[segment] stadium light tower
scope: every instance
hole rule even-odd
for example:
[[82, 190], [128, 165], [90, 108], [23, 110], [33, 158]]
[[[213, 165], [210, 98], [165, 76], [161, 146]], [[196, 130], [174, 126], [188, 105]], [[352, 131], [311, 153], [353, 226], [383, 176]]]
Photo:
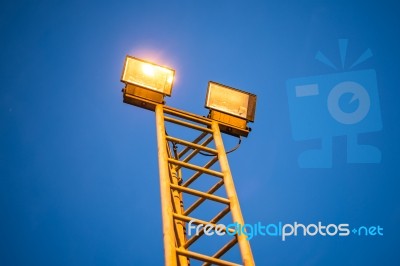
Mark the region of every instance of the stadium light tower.
[[[185, 266], [190, 264], [189, 260], [199, 261], [207, 265], [240, 265], [224, 258], [226, 254], [234, 245], [239, 247], [243, 265], [255, 265], [249, 242], [245, 234], [229, 231], [228, 242], [215, 252], [207, 252], [196, 250], [196, 244], [201, 239], [207, 241], [213, 241], [205, 232], [204, 227], [207, 226], [215, 231], [217, 223], [223, 219], [229, 219], [233, 223], [244, 225], [244, 222], [234, 184], [222, 138], [221, 132], [237, 137], [248, 136], [250, 130], [246, 123], [254, 121], [256, 102], [256, 95], [213, 82], [209, 82], [205, 106], [210, 110], [207, 118], [181, 110], [166, 106], [164, 96], [171, 96], [175, 70], [127, 55], [124, 65], [121, 80], [125, 85], [123, 92], [123, 102], [150, 110], [155, 111], [157, 136], [163, 231], [165, 266]], [[197, 137], [190, 141], [167, 134], [167, 127], [171, 125], [194, 132]], [[215, 213], [211, 219], [202, 218], [197, 210], [207, 201], [220, 205], [222, 210]], [[210, 176], [216, 182], [205, 191], [191, 185], [206, 176]], [[204, 226], [193, 236], [186, 234], [186, 226], [188, 222]], [[188, 206], [184, 206], [183, 201], [184, 197], [196, 198]], [[196, 159], [201, 156], [209, 158], [205, 164], [199, 165]], [[224, 197], [216, 193], [221, 187], [225, 187]]]

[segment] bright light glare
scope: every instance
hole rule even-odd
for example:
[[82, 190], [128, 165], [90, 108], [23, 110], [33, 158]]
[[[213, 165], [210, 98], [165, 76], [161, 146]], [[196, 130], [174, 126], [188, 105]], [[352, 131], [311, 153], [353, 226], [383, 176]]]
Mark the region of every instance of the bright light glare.
[[172, 87], [175, 71], [171, 69], [153, 64], [133, 57], [128, 56], [126, 57], [125, 66], [121, 80], [123, 82], [128, 83], [156, 91], [169, 96], [171, 95]]
[[148, 76], [154, 76], [154, 66], [153, 66], [149, 64], [143, 64], [142, 69], [144, 74], [146, 74]]

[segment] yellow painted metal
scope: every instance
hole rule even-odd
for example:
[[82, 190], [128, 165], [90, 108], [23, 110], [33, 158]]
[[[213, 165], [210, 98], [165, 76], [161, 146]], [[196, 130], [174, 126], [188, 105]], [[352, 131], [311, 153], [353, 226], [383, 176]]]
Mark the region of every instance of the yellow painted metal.
[[[243, 225], [245, 224], [242, 216], [238, 199], [232, 176], [228, 162], [227, 156], [224, 147], [219, 127], [218, 122], [214, 121], [212, 123], [212, 127], [214, 138], [214, 140], [218, 154], [218, 158], [220, 163], [226, 190], [227, 195], [230, 202], [231, 211], [234, 222]], [[244, 234], [239, 234], [237, 235], [240, 251], [242, 256], [243, 264], [246, 266], [255, 265], [249, 242]]]
[[181, 161], [174, 159], [170, 158], [169, 160], [168, 158], [168, 162], [184, 167], [190, 169], [203, 173], [204, 173], [218, 177], [223, 177], [223, 174], [214, 170], [212, 170], [198, 166], [193, 164], [185, 163]]
[[[212, 256], [214, 258], [220, 258], [222, 256], [234, 246], [237, 242], [237, 238], [234, 238], [223, 247]], [[202, 265], [204, 266], [208, 266], [211, 264], [207, 263], [206, 263]]]
[[167, 136], [167, 140], [169, 140], [173, 142], [178, 144], [182, 144], [188, 147], [192, 147], [190, 148], [201, 150], [215, 155], [218, 152], [214, 149], [213, 149], [206, 147], [202, 145], [195, 144], [191, 142], [190, 142], [180, 139], [169, 136]]
[[[201, 204], [207, 199], [203, 197], [201, 197], [196, 201], [189, 207], [185, 210], [184, 214], [187, 215], [188, 215]], [[209, 189], [206, 193], [208, 194], [212, 194], [216, 191], [224, 184], [223, 179], [221, 179], [221, 180]]]
[[[222, 139], [219, 122], [158, 104], [155, 106], [158, 147], [159, 168], [162, 211], [164, 244], [165, 266], [186, 266], [190, 264], [189, 258], [202, 261], [206, 265], [239, 265], [220, 258], [234, 246], [238, 244], [244, 266], [255, 265], [249, 243], [244, 234], [235, 234], [232, 239], [213, 255], [202, 254], [191, 250], [197, 240], [206, 237], [201, 229], [198, 235], [194, 235], [187, 239], [186, 230], [186, 223], [191, 222], [195, 224], [209, 225], [215, 227], [217, 222], [231, 212], [233, 222], [244, 224], [237, 196]], [[224, 209], [208, 221], [188, 216], [207, 200], [210, 200], [221, 204], [226, 204]], [[166, 135], [166, 122], [173, 123], [179, 126], [202, 132], [200, 136], [190, 142]], [[188, 187], [191, 183], [204, 174], [211, 175], [218, 177], [215, 184], [207, 191], [202, 191]], [[198, 155], [199, 151], [215, 154], [203, 167], [188, 162]], [[183, 204], [183, 193], [199, 197], [200, 198], [185, 210]], [[195, 171], [193, 175], [183, 182], [182, 173], [183, 168]], [[214, 194], [221, 186], [225, 186], [227, 197], [218, 196]], [[212, 165], [219, 161], [220, 171], [209, 169]], [[165, 113], [175, 117], [165, 119]], [[183, 147], [179, 153], [176, 143]], [[215, 148], [208, 147], [213, 140]], [[169, 142], [173, 144], [173, 155], [170, 147]], [[229, 228], [229, 233], [235, 233], [234, 229]], [[180, 123], [180, 119], [185, 120]]]
[[[197, 138], [192, 141], [192, 143], [197, 144], [206, 136], [209, 134], [206, 132], [202, 132]], [[180, 153], [179, 151], [179, 157], [182, 158], [182, 157], [186, 155], [185, 154], [191, 150], [193, 150], [189, 147], [185, 147]], [[205, 144], [203, 143], [200, 145], [206, 145], [209, 143]], [[212, 134], [212, 131], [211, 132]]]
[[[244, 266], [253, 266], [254, 262], [249, 242], [244, 234], [239, 234], [232, 228], [227, 228], [228, 234], [222, 239], [221, 248], [215, 252], [210, 252], [214, 247], [210, 247], [209, 254], [196, 252], [198, 240], [213, 241], [205, 232], [205, 226], [216, 228], [219, 221], [228, 217], [235, 223], [244, 224], [242, 215], [222, 139], [221, 132], [234, 136], [247, 136], [250, 130], [247, 126], [247, 121], [254, 121], [255, 95], [247, 93], [243, 98], [243, 92], [225, 86], [220, 93], [210, 98], [211, 94], [207, 93], [209, 100], [214, 100], [206, 106], [211, 109], [209, 116], [205, 117], [170, 107], [164, 105], [164, 96], [170, 96], [174, 77], [174, 70], [159, 66], [152, 63], [128, 56], [125, 61], [124, 70], [121, 79], [126, 85], [123, 91], [123, 102], [150, 110], [155, 111], [157, 136], [160, 186], [165, 266], [190, 266], [190, 259], [201, 261], [206, 265], [239, 265], [221, 258], [234, 246], [238, 244]], [[201, 134], [191, 142], [172, 136], [168, 136], [166, 132], [166, 126], [171, 124]], [[210, 208], [210, 214], [205, 220], [201, 219], [202, 215], [201, 211], [197, 211], [200, 206], [206, 207], [209, 201], [224, 208], [220, 211]], [[194, 182], [202, 177], [209, 178], [209, 174], [218, 178], [208, 179], [214, 182], [211, 188], [202, 186], [198, 187]], [[186, 235], [186, 222], [204, 226], [190, 237]], [[183, 203], [183, 196], [198, 197], [185, 211]], [[234, 91], [230, 91], [230, 105], [225, 107], [227, 88]], [[221, 196], [217, 191], [224, 186], [226, 190], [226, 196]], [[199, 158], [199, 156], [210, 156], [210, 159]], [[184, 181], [182, 173], [188, 174]], [[224, 245], [226, 238], [231, 239]], [[187, 215], [194, 215], [200, 217], [191, 217]], [[219, 161], [219, 170], [218, 165], [214, 166]]]
[[174, 108], [168, 106], [164, 106], [164, 111], [166, 114], [173, 115], [177, 117], [191, 121], [197, 123], [210, 126], [212, 120], [205, 117], [188, 112]]
[[212, 110], [210, 113], [210, 118], [214, 120], [216, 120], [222, 123], [227, 124], [233, 127], [240, 128], [238, 129], [246, 130], [247, 128], [247, 120], [243, 118], [241, 118], [227, 114], [223, 112], [215, 111], [217, 110]]
[[[181, 247], [185, 245], [186, 239], [186, 229], [185, 222], [174, 218], [175, 232], [175, 239], [176, 247]], [[174, 213], [181, 214], [183, 213], [183, 208], [182, 193], [178, 190], [174, 189], [171, 191], [172, 195], [174, 208], [173, 207]], [[171, 168], [171, 177], [172, 181], [171, 188], [177, 187], [181, 183], [181, 179], [176, 170], [174, 165]], [[188, 258], [184, 256], [178, 256], [177, 258], [179, 266], [185, 266], [189, 265]]]
[[207, 262], [212, 263], [216, 265], [229, 266], [241, 266], [238, 264], [234, 263], [219, 259], [204, 255], [199, 253], [193, 252], [187, 250], [181, 249], [177, 249], [177, 251], [178, 253], [189, 257]]
[[[194, 174], [194, 175], [187, 179], [183, 185], [185, 187], [189, 186], [192, 183], [203, 173], [199, 171]], [[217, 157], [213, 157], [213, 159], [212, 159], [202, 167], [207, 169], [209, 168], [218, 161], [218, 159]]]
[[140, 99], [145, 99], [151, 101], [155, 103], [163, 103], [164, 101], [164, 95], [161, 93], [155, 91], [142, 88], [135, 85], [129, 84], [127, 84], [124, 90], [124, 94], [134, 96]]
[[221, 132], [234, 136], [242, 136], [247, 137], [250, 131], [250, 130], [247, 126], [248, 121], [242, 118], [237, 117], [221, 112], [214, 110], [210, 110], [209, 117], [215, 121], [219, 121], [219, 127]]
[[[216, 225], [215, 223], [202, 220], [187, 216], [178, 214], [173, 214], [173, 217], [180, 220], [188, 222], [192, 221], [194, 223], [192, 224], [197, 224], [208, 225], [214, 228], [217, 227], [217, 223]], [[226, 229], [229, 230], [230, 233], [234, 233], [235, 231], [234, 229], [230, 228]]]
[[180, 120], [169, 117], [165, 117], [165, 121], [171, 122], [177, 124], [194, 129], [205, 132], [212, 133], [212, 130], [204, 127], [199, 126]]
[[[224, 209], [213, 218], [210, 221], [211, 224], [215, 224], [219, 221], [227, 214], [230, 212], [230, 207], [228, 206]], [[199, 231], [199, 233], [193, 236], [189, 239], [187, 240], [185, 244], [185, 248], [187, 248], [200, 238], [204, 233], [204, 227], [202, 227]], [[233, 231], [231, 230], [227, 229], [231, 232]], [[184, 215], [186, 215], [185, 213]], [[233, 232], [234, 234], [234, 231]]]
[[211, 200], [225, 204], [229, 204], [230, 203], [228, 199], [222, 197], [216, 196], [212, 194], [205, 193], [197, 190], [172, 184], [171, 187], [172, 188], [178, 191], [186, 192], [186, 193], [201, 197], [206, 199]]
[[176, 250], [174, 232], [173, 214], [173, 210], [170, 193], [171, 193], [169, 172], [168, 157], [166, 137], [165, 131], [164, 118], [163, 106], [159, 104], [155, 107], [157, 133], [158, 149], [159, 168], [160, 184], [161, 202], [162, 210], [163, 232], [164, 247], [165, 265], [168, 266], [177, 266]]
[[[181, 161], [185, 162], [188, 162], [200, 152], [200, 150], [196, 149], [198, 150], [194, 150], [187, 156]], [[207, 146], [213, 139], [211, 135], [209, 138], [199, 145], [203, 146]]]

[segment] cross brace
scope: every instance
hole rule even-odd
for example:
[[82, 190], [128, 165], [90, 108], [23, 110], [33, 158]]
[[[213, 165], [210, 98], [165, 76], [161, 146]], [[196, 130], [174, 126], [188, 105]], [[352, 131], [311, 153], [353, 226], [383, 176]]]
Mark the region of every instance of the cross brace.
[[[205, 265], [241, 265], [222, 258], [233, 247], [238, 245], [243, 265], [249, 266], [254, 265], [254, 262], [249, 242], [244, 234], [237, 234], [231, 227], [228, 231], [231, 236], [230, 240], [215, 253], [205, 254], [192, 248], [199, 239], [212, 241], [210, 237], [205, 234], [205, 226], [215, 227], [220, 220], [230, 215], [232, 223], [244, 224], [244, 222], [220, 131], [220, 126], [217, 121], [159, 104], [155, 107], [156, 119], [161, 197], [163, 226], [165, 265], [170, 266], [185, 266], [190, 264], [190, 260], [200, 261]], [[196, 212], [207, 200], [223, 206], [223, 210], [215, 214], [212, 219], [203, 220], [196, 216]], [[170, 124], [195, 131], [199, 135], [192, 141], [184, 140], [167, 134], [167, 128]], [[215, 180], [214, 186], [206, 190], [190, 187], [206, 175], [212, 176]], [[186, 234], [186, 224], [190, 223], [204, 225], [197, 233], [189, 238]], [[185, 195], [198, 198], [192, 204], [185, 208], [182, 200]], [[199, 165], [194, 162], [200, 155], [203, 160], [206, 155], [209, 159], [204, 165]], [[215, 194], [221, 187], [225, 187], [226, 197]], [[183, 171], [195, 172], [186, 178], [182, 176]], [[214, 166], [219, 166], [219, 170], [210, 169]], [[214, 147], [210, 147], [213, 143]]]

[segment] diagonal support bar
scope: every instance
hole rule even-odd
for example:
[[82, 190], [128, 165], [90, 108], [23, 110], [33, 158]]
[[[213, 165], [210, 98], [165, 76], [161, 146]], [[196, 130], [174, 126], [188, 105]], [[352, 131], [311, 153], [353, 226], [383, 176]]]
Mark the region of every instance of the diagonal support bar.
[[202, 150], [207, 152], [211, 154], [217, 154], [217, 151], [214, 149], [209, 148], [202, 145], [196, 144], [180, 139], [169, 136], [167, 136], [167, 140], [171, 141], [177, 144], [181, 144], [196, 150]]
[[[230, 209], [230, 208], [228, 205], [226, 208], [219, 213], [212, 219], [211, 219], [209, 223], [214, 224], [215, 224], [220, 220], [227, 214], [229, 213]], [[202, 227], [198, 234], [194, 235], [189, 239], [186, 242], [184, 246], [186, 248], [187, 248], [200, 238], [204, 233], [204, 227]], [[234, 231], [227, 229], [231, 232], [235, 232]]]
[[[204, 132], [202, 133], [194, 140], [191, 142], [196, 144], [198, 143], [206, 136], [209, 134]], [[186, 147], [178, 154], [179, 158], [182, 158], [187, 152], [191, 150], [191, 148], [190, 147]]]
[[[212, 256], [214, 258], [220, 258], [222, 256], [232, 248], [237, 242], [237, 238], [235, 237]], [[208, 262], [207, 262], [202, 265], [204, 266], [208, 266], [212, 265]]]
[[200, 197], [206, 199], [221, 203], [230, 205], [230, 201], [228, 199], [217, 196], [196, 190], [190, 188], [179, 186], [180, 185], [170, 184], [171, 188], [183, 192]]
[[[200, 198], [189, 207], [185, 210], [184, 215], [188, 215], [200, 205], [205, 201], [205, 198]], [[209, 194], [213, 194], [215, 192], [224, 184], [223, 179], [222, 179], [218, 182], [205, 193]]]
[[220, 172], [212, 170], [202, 167], [193, 164], [185, 163], [183, 162], [175, 159], [169, 158], [168, 161], [170, 163], [181, 166], [185, 168], [186, 168], [211, 175], [222, 178], [223, 176], [224, 175]]
[[[187, 187], [199, 177], [203, 172], [198, 171], [185, 182], [182, 186]], [[218, 161], [218, 158], [216, 157], [214, 157], [205, 165], [202, 167], [207, 169], [209, 168]]]
[[[183, 162], [188, 162], [201, 151], [197, 149], [198, 150], [193, 150], [188, 156], [183, 159]], [[213, 136], [211, 134], [211, 136], [199, 145], [206, 146], [213, 140]]]

